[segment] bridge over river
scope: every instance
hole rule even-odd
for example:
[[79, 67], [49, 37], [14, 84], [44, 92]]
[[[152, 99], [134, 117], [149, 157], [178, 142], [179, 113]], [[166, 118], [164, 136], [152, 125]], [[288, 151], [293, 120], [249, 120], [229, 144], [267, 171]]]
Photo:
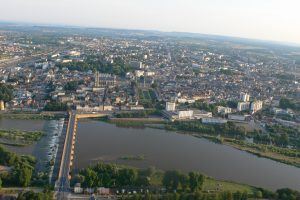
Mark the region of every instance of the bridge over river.
[[90, 118], [105, 117], [111, 114], [107, 112], [91, 113], [76, 113], [76, 111], [70, 111], [68, 114], [68, 118], [66, 121], [66, 127], [62, 136], [58, 153], [57, 158], [56, 167], [57, 165], [57, 171], [56, 175], [54, 175], [53, 179], [55, 182], [56, 198], [60, 200], [63, 199], [68, 199], [70, 192], [70, 188], [71, 170], [73, 162], [77, 127], [78, 119]]

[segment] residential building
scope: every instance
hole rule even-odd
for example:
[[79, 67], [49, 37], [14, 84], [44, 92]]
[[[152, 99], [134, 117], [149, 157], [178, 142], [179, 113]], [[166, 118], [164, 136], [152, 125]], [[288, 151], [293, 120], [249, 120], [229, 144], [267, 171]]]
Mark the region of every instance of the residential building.
[[246, 93], [241, 93], [240, 96], [240, 100], [244, 102], [249, 102], [250, 100], [250, 95]]
[[237, 108], [237, 109], [240, 113], [240, 111], [245, 111], [250, 109], [250, 102], [239, 102]]
[[166, 111], [175, 111], [176, 109], [176, 103], [174, 102], [166, 102]]
[[225, 114], [230, 114], [232, 111], [232, 109], [228, 107], [217, 106], [219, 107], [217, 107], [218, 113]]
[[255, 101], [251, 103], [251, 109], [250, 109], [252, 113], [255, 113], [259, 111], [263, 108], [263, 102], [261, 101]]

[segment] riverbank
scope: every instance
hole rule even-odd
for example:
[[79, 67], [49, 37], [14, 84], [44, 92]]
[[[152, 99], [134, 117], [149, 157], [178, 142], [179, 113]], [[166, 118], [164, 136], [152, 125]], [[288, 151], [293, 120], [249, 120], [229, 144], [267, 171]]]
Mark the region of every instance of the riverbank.
[[[259, 144], [250, 144], [242, 141], [238, 141], [231, 139], [225, 138], [224, 142], [223, 144], [231, 146], [235, 148], [258, 156], [261, 157], [267, 158], [275, 161], [294, 166], [300, 168], [300, 152], [298, 152], [298, 157], [292, 157], [286, 156], [284, 152], [291, 151], [293, 150], [289, 150], [282, 148]], [[275, 152], [283, 152], [283, 154], [277, 153]]]
[[11, 112], [6, 112], [4, 113], [0, 113], [0, 118], [9, 119], [29, 120], [55, 120], [66, 117], [65, 116], [65, 114], [61, 112], [56, 112], [58, 113], [53, 112], [49, 112], [33, 113], [29, 113]]
[[[300, 151], [298, 150], [278, 147], [269, 145], [250, 143], [245, 142], [245, 141], [228, 137], [219, 137], [215, 135], [206, 134], [198, 132], [188, 131], [184, 131], [179, 129], [175, 126], [171, 126], [170, 123], [167, 127], [165, 121], [161, 119], [160, 120], [148, 118], [144, 119], [144, 118], [125, 118], [120, 119], [118, 118], [114, 118], [111, 120], [106, 121], [113, 124], [117, 126], [122, 127], [153, 128], [176, 131], [180, 133], [188, 134], [192, 135], [196, 137], [205, 138], [210, 140], [216, 143], [221, 143], [225, 145], [233, 147], [239, 150], [247, 152], [257, 156], [267, 158], [275, 161], [294, 166], [300, 168]], [[159, 124], [162, 126], [154, 126], [151, 124]]]
[[[203, 138], [207, 139], [213, 142], [218, 143], [232, 147], [242, 151], [244, 151], [257, 156], [269, 159], [286, 164], [300, 168], [300, 152], [296, 153], [297, 151], [298, 150], [294, 150], [294, 151], [298, 156], [299, 157], [291, 157], [286, 155], [288, 151], [293, 151], [285, 148], [281, 148], [268, 145], [249, 143], [246, 142], [241, 140], [231, 139], [233, 138], [219, 137], [213, 136], [205, 134], [193, 133], [188, 133], [196, 137]], [[281, 153], [275, 153], [277, 152], [283, 152]]]
[[[76, 146], [81, 148], [75, 148], [75, 152], [74, 161], [75, 165], [74, 170], [77, 171], [99, 162], [110, 163], [132, 166], [143, 169], [153, 166], [164, 171], [177, 169], [185, 173], [192, 171], [197, 171], [219, 180], [227, 180], [269, 189], [274, 191], [278, 189], [286, 187], [299, 190], [300, 169], [279, 162], [275, 162], [270, 159], [260, 158], [252, 154], [233, 148], [228, 145], [220, 145], [217, 140], [213, 142], [205, 138], [199, 139], [192, 137], [193, 132], [165, 131], [162, 124], [156, 126], [162, 127], [154, 129], [155, 124], [146, 125], [146, 128], [128, 128], [118, 127], [114, 124], [102, 122], [97, 120], [80, 120], [78, 124], [77, 137]], [[136, 156], [141, 155], [145, 156], [145, 160], [124, 160], [119, 158], [130, 155]]]
[[[165, 190], [175, 190], [179, 193], [191, 192], [195, 190], [207, 193], [219, 194], [226, 191], [232, 193], [240, 192], [252, 196], [260, 190], [255, 187], [243, 184], [236, 183], [231, 181], [217, 180], [211, 177], [196, 172], [184, 173], [175, 170], [169, 171], [165, 171], [154, 168], [142, 169], [126, 165], [106, 164], [100, 162], [81, 170], [78, 175], [75, 175], [71, 181], [72, 185], [76, 184], [78, 180], [76, 177], [81, 177], [83, 181], [81, 183], [83, 187], [102, 187], [118, 189], [119, 188], [135, 188], [135, 190], [139, 191], [139, 189], [147, 190], [151, 193], [165, 193]], [[190, 182], [194, 177], [197, 185], [193, 185], [194, 181]], [[172, 181], [178, 181], [178, 184], [168, 184], [174, 182]], [[89, 176], [91, 172], [94, 176], [93, 177]], [[94, 181], [84, 181], [92, 179]], [[101, 178], [105, 175], [105, 179]]]

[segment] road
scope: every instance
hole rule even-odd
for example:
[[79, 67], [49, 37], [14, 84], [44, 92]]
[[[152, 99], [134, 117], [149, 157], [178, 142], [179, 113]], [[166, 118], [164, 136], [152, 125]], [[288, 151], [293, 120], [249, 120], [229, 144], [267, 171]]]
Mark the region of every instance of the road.
[[58, 189], [57, 194], [57, 199], [67, 199], [69, 194], [70, 194], [70, 184], [69, 180], [70, 170], [70, 166], [72, 150], [72, 142], [74, 133], [76, 126], [76, 113], [72, 112], [70, 112], [69, 118], [69, 122], [68, 127], [66, 133], [65, 141], [61, 163], [57, 185]]
[[60, 162], [59, 172], [58, 174], [58, 178], [56, 182], [56, 197], [58, 200], [69, 199], [71, 198], [71, 194], [69, 178], [70, 177], [71, 167], [70, 165], [72, 157], [73, 141], [74, 134], [76, 134], [77, 123], [77, 119], [86, 118], [90, 118], [106, 116], [110, 115], [110, 112], [94, 113], [76, 113], [76, 111], [71, 111], [69, 112], [69, 116], [68, 125], [66, 131], [65, 139], [63, 143], [63, 150]]

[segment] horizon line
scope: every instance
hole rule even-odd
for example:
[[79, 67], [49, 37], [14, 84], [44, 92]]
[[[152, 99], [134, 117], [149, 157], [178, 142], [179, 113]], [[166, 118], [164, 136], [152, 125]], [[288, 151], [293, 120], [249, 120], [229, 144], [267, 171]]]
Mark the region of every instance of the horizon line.
[[230, 39], [235, 39], [250, 40], [259, 42], [270, 43], [274, 44], [300, 48], [300, 43], [295, 42], [281, 41], [265, 39], [245, 37], [241, 36], [227, 35], [208, 33], [193, 32], [177, 31], [166, 31], [155, 29], [147, 29], [131, 28], [111, 27], [98, 26], [84, 25], [66, 24], [54, 23], [34, 22], [15, 21], [1, 20], [0, 18], [0, 24], [4, 24], [19, 25], [42, 26], [47, 27], [52, 27], [73, 28], [77, 28], [98, 29], [102, 29], [119, 30], [138, 31], [153, 32], [168, 33], [189, 34], [194, 34], [200, 36], [205, 36], [224, 37]]

